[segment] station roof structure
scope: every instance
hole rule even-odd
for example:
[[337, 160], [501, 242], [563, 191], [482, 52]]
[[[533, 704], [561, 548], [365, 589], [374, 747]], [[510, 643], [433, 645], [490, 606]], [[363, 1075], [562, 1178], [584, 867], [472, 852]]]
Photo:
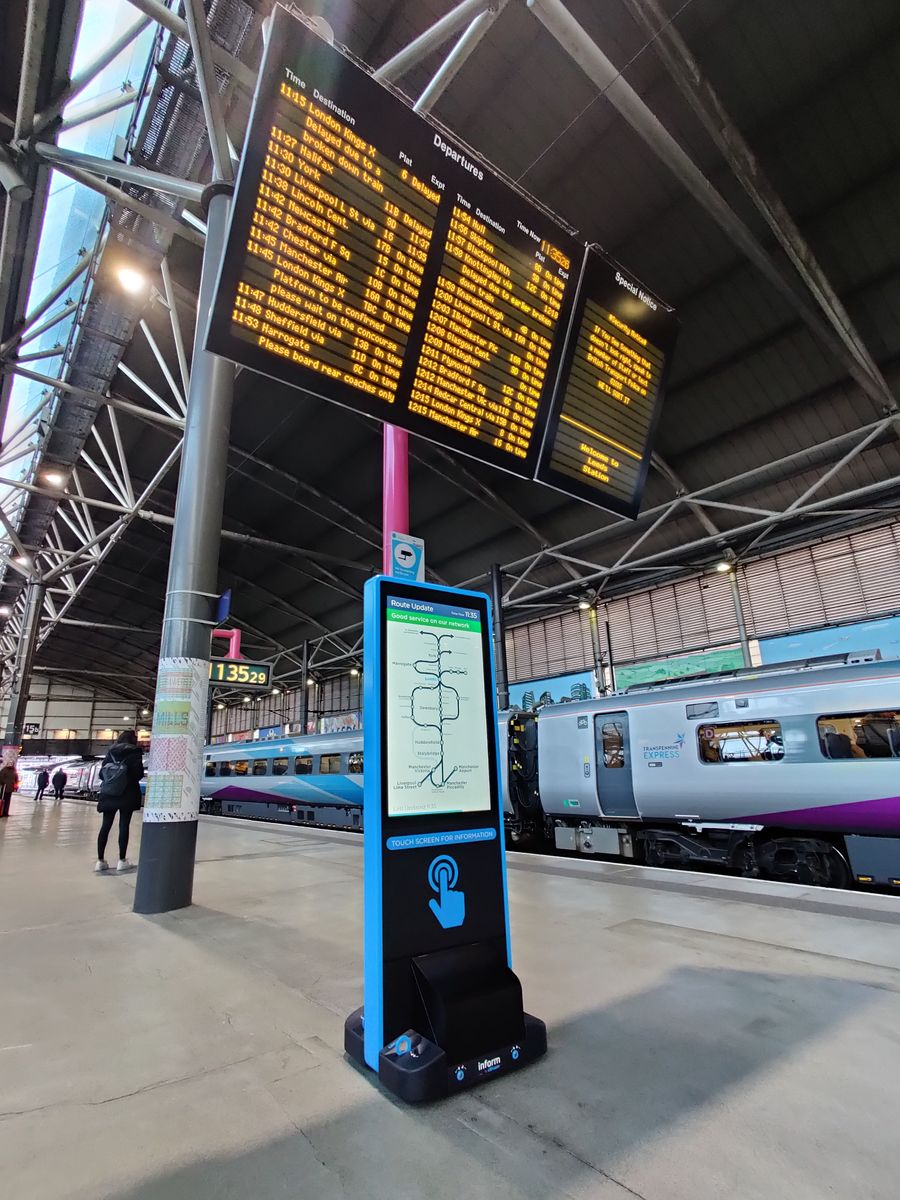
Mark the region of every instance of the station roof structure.
[[[900, 71], [900, 12], [895, 1], [708, 0], [508, 1], [308, 0], [303, 10], [323, 16], [354, 55], [376, 68], [457, 9], [454, 33], [391, 79], [412, 100], [424, 93], [459, 36], [469, 40], [440, 80], [432, 112], [444, 125], [676, 308], [682, 328], [641, 514], [634, 522], [451, 455], [421, 438], [412, 441], [412, 532], [425, 537], [432, 579], [481, 586], [492, 563], [516, 583], [507, 616], [521, 620], [598, 593], [608, 598], [709, 566], [886, 519], [900, 502], [897, 389], [900, 372], [900, 124], [896, 119], [896, 80]], [[5, 547], [0, 603], [10, 609], [0, 647], [13, 651], [26, 580], [35, 571], [49, 583], [37, 663], [78, 678], [100, 671], [126, 695], [150, 696], [161, 622], [204, 230], [199, 186], [210, 180], [211, 160], [191, 41], [181, 5], [139, 0], [98, 7], [96, 0], [8, 0], [0, 43], [0, 350], [5, 428], [0, 460], [0, 511]], [[317, 638], [323, 669], [343, 670], [358, 647], [361, 585], [380, 565], [381, 441], [378, 423], [243, 370], [236, 383], [220, 574], [250, 652], [296, 672], [300, 643]], [[232, 146], [240, 153], [270, 0], [213, 0], [206, 5], [220, 97]], [[104, 157], [122, 165], [102, 178], [74, 156], [95, 151], [98, 130]], [[75, 198], [61, 227], [47, 217], [55, 188]], [[141, 169], [187, 181], [179, 196], [158, 188]], [[97, 214], [82, 240], [72, 232], [81, 199]], [[40, 251], [54, 238], [67, 247], [40, 273]], [[135, 292], [122, 288], [121, 266], [137, 271]]]

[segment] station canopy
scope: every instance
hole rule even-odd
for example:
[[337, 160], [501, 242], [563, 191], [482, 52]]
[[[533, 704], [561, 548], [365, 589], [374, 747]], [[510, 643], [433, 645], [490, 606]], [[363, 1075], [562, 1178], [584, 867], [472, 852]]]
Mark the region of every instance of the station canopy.
[[[900, 500], [896, 391], [900, 370], [900, 124], [896, 119], [896, 82], [900, 69], [900, 10], [894, 1], [803, 0], [543, 0], [453, 4], [448, 0], [312, 0], [303, 9], [361, 62], [378, 69], [445, 17], [449, 36], [388, 71], [393, 89], [427, 108], [446, 130], [676, 310], [681, 329], [640, 512], [635, 521], [449, 451], [419, 436], [410, 439], [412, 532], [424, 538], [430, 579], [485, 588], [492, 563], [504, 568], [512, 622], [633, 591], [821, 537], [887, 521]], [[12, 654], [30, 572], [49, 581], [37, 664], [86, 683], [98, 671], [127, 696], [150, 698], [155, 673], [205, 227], [199, 186], [209, 182], [213, 166], [184, 6], [152, 0], [8, 0], [0, 40], [0, 347], [4, 425], [0, 467], [2, 654]], [[322, 671], [345, 672], [358, 648], [362, 585], [381, 563], [381, 427], [377, 421], [243, 368], [236, 378], [220, 568], [248, 654], [296, 673], [303, 640], [317, 640]], [[242, 152], [269, 0], [214, 0], [206, 5], [220, 101], [234, 154]], [[155, 188], [135, 167], [187, 181], [180, 196]], [[100, 176], [83, 155], [119, 162]]]

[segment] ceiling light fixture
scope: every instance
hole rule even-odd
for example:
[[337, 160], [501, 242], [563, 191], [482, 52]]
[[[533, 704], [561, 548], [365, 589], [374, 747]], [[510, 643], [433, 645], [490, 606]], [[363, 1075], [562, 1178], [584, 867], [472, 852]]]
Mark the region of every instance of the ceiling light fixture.
[[136, 295], [144, 291], [147, 286], [147, 278], [142, 272], [132, 266], [120, 266], [116, 272], [119, 284], [129, 294]]

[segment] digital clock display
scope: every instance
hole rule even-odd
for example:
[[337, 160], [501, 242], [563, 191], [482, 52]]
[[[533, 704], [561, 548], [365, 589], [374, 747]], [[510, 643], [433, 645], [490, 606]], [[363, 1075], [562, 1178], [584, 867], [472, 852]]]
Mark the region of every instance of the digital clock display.
[[227, 659], [213, 659], [209, 665], [209, 678], [211, 683], [227, 686], [268, 689], [271, 681], [271, 665], [266, 663], [256, 663], [245, 660]]

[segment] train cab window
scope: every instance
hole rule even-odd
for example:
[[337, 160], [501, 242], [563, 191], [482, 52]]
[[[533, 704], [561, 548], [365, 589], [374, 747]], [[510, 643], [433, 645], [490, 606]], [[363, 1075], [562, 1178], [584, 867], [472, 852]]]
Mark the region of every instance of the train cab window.
[[604, 722], [601, 728], [604, 767], [609, 768], [623, 768], [625, 764], [624, 737], [624, 728], [621, 722], [617, 721]]
[[818, 717], [817, 728], [821, 754], [828, 759], [854, 759], [900, 758], [900, 712], [895, 710]]
[[294, 775], [311, 774], [313, 769], [313, 758], [309, 755], [303, 755], [295, 758]]
[[267, 759], [258, 759], [253, 761], [252, 774], [255, 776], [267, 775]]
[[320, 755], [319, 766], [319, 774], [341, 774], [341, 754]]
[[211, 760], [207, 760], [205, 766], [205, 777], [216, 777], [216, 763]]
[[354, 752], [349, 754], [348, 761], [348, 770], [349, 774], [363, 774], [363, 752]]
[[219, 773], [220, 777], [232, 775], [232, 762], [228, 760], [223, 760], [219, 765]]
[[273, 759], [272, 766], [272, 771], [273, 775], [280, 776], [288, 773], [289, 761], [288, 757], [282, 757]]
[[250, 766], [249, 760], [233, 760], [233, 773], [237, 776], [245, 776], [249, 774]]
[[726, 724], [704, 725], [698, 729], [698, 743], [700, 760], [705, 763], [768, 762], [781, 760], [784, 756], [783, 738], [780, 724], [774, 721], [737, 721]]
[[705, 719], [717, 718], [719, 714], [718, 702], [714, 701], [707, 701], [686, 705], [686, 719]]

